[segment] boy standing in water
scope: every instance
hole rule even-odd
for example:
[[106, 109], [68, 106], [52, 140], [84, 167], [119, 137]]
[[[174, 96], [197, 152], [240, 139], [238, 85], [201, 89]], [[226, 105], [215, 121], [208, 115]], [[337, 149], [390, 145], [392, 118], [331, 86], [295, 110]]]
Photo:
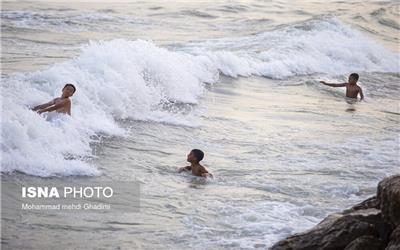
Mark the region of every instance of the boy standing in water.
[[340, 84], [327, 83], [324, 81], [320, 81], [322, 84], [333, 87], [346, 87], [346, 97], [351, 98], [355, 98], [356, 100], [359, 93], [360, 95], [360, 100], [361, 102], [364, 98], [364, 96], [361, 87], [357, 85], [357, 82], [359, 78], [359, 76], [357, 73], [353, 73], [349, 75], [348, 83], [338, 83]]
[[75, 86], [73, 84], [67, 83], [63, 88], [61, 97], [56, 98], [49, 102], [35, 107], [31, 110], [36, 111], [40, 114], [46, 112], [48, 112], [57, 111], [55, 112], [71, 115], [71, 101], [68, 97], [72, 97], [76, 90]]
[[199, 162], [204, 158], [204, 154], [201, 150], [197, 149], [193, 149], [188, 155], [187, 157], [187, 161], [191, 163], [191, 166], [188, 166], [177, 169], [179, 173], [185, 171], [191, 171], [193, 175], [201, 177], [205, 177], [205, 178], [209, 176], [213, 177], [213, 175], [207, 171], [205, 167], [201, 166]]

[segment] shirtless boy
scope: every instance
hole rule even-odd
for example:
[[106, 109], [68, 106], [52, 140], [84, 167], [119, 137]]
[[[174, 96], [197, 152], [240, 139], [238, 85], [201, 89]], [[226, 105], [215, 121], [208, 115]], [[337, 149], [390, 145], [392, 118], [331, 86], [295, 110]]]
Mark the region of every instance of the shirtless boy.
[[213, 177], [213, 175], [206, 170], [207, 169], [198, 163], [204, 158], [204, 154], [201, 150], [197, 149], [193, 149], [188, 155], [187, 157], [187, 161], [191, 163], [191, 166], [187, 166], [185, 167], [179, 168], [178, 172], [189, 171], [191, 171], [192, 174], [196, 176], [202, 177], [206, 177], [207, 178], [209, 176]]
[[40, 114], [46, 112], [48, 112], [57, 111], [55, 112], [71, 115], [71, 101], [68, 97], [72, 97], [76, 90], [75, 86], [73, 84], [67, 83], [63, 88], [61, 97], [56, 98], [49, 102], [35, 107], [31, 110], [36, 111]]
[[327, 83], [324, 81], [320, 81], [322, 84], [333, 87], [346, 87], [346, 97], [351, 98], [355, 98], [356, 100], [359, 93], [360, 95], [360, 101], [364, 99], [363, 91], [362, 91], [361, 87], [357, 85], [357, 82], [359, 78], [359, 76], [357, 73], [353, 73], [349, 75], [348, 83], [341, 83], [337, 84], [331, 83]]

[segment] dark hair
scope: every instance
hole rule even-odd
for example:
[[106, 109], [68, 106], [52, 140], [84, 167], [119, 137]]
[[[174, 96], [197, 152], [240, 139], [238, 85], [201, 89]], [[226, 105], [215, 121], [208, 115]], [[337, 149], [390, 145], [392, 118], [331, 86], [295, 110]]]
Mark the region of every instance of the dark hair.
[[63, 91], [66, 87], [71, 86], [74, 90], [73, 94], [74, 92], [75, 94], [76, 88], [73, 84], [68, 83], [64, 85], [66, 86], [63, 87]]
[[352, 73], [351, 75], [350, 73], [350, 77], [353, 77], [357, 82], [359, 78], [359, 75], [356, 73]]
[[204, 152], [198, 149], [194, 149], [190, 152], [194, 152], [193, 153], [195, 156], [198, 162], [200, 162], [204, 157]]

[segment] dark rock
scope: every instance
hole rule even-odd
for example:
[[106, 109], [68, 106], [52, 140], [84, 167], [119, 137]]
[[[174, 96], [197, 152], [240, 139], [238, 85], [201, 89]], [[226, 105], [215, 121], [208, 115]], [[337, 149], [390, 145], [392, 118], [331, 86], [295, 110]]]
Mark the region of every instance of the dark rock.
[[400, 226], [397, 226], [395, 230], [392, 233], [390, 237], [390, 241], [386, 249], [384, 250], [399, 250], [400, 248]]
[[274, 250], [376, 250], [384, 249], [387, 250], [400, 250], [400, 175], [395, 175], [382, 180], [378, 185], [377, 195], [362, 202], [343, 212], [330, 215], [315, 227], [306, 232], [294, 235], [278, 242], [269, 249]]
[[373, 208], [379, 209], [380, 203], [376, 196], [372, 196], [374, 197], [369, 198], [366, 200], [352, 207], [351, 210], [357, 210]]
[[334, 214], [329, 216], [320, 223], [317, 226], [306, 232], [289, 237], [277, 243], [270, 248], [272, 250], [331, 250], [343, 249], [350, 243], [361, 236], [370, 235], [375, 237], [379, 235], [378, 231], [373, 223], [382, 219], [381, 218], [380, 211], [376, 209], [369, 209], [365, 210], [359, 210], [351, 212], [347, 212], [346, 214]]
[[376, 237], [368, 235], [366, 236], [362, 236], [358, 238], [353, 241], [348, 245], [346, 247], [344, 250], [381, 250], [385, 249], [385, 245], [384, 242], [383, 242]]
[[400, 225], [400, 175], [396, 175], [384, 179], [378, 184], [377, 199], [380, 203], [380, 208], [382, 212], [382, 216], [384, 221], [392, 225], [394, 228]]

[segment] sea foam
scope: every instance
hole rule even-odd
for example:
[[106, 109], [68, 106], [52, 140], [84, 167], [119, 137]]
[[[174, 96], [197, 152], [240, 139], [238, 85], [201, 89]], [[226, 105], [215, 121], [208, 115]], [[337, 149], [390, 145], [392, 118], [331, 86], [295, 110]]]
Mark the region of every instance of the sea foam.
[[[150, 41], [117, 39], [109, 41], [93, 41], [83, 47], [81, 53], [77, 57], [36, 72], [15, 74], [2, 77], [2, 104], [3, 102], [1, 147], [2, 153], [2, 172], [20, 171], [27, 174], [41, 176], [93, 175], [100, 174], [96, 166], [92, 166], [89, 159], [94, 156], [89, 145], [99, 135], [125, 136], [126, 131], [118, 126], [118, 119], [130, 119], [193, 126], [193, 120], [188, 113], [173, 112], [167, 108], [177, 104], [197, 105], [205, 90], [205, 85], [216, 83], [221, 74], [232, 77], [255, 75], [278, 79], [283, 79], [297, 75], [324, 74], [332, 75], [345, 74], [353, 71], [376, 72], [399, 72], [399, 55], [385, 48], [361, 33], [335, 19], [316, 19], [247, 37], [216, 39], [187, 44], [182, 48], [163, 48]], [[72, 98], [72, 117], [61, 116], [55, 119], [45, 119], [27, 108], [47, 101], [59, 95], [62, 88], [67, 81], [77, 86], [77, 92]]]
[[397, 52], [391, 51], [364, 34], [334, 18], [317, 18], [266, 32], [261, 33], [247, 37], [215, 39], [189, 44], [188, 51], [200, 55], [207, 55], [213, 65], [226, 75], [233, 77], [255, 75], [276, 79], [284, 79], [298, 75], [323, 74], [336, 75], [354, 72], [400, 72], [400, 56]]
[[[114, 40], [107, 42], [92, 42], [83, 48], [81, 53], [78, 57], [37, 72], [13, 75], [3, 79], [2, 94], [3, 99], [2, 136], [2, 172], [18, 171], [33, 175], [44, 176], [89, 175], [99, 174], [98, 169], [87, 162], [87, 157], [92, 155], [89, 144], [97, 134], [124, 136], [125, 131], [118, 126], [117, 119], [130, 119], [170, 123], [180, 125], [192, 125], [185, 115], [165, 109], [163, 104], [179, 103], [196, 104], [204, 91], [204, 84], [216, 82], [219, 73], [206, 62], [193, 60], [193, 56], [184, 53], [174, 52], [158, 47], [151, 42], [141, 41]], [[76, 94], [72, 97], [72, 118], [61, 115], [57, 118], [45, 119], [26, 107], [46, 102], [59, 95], [63, 86], [67, 82], [75, 84], [77, 88]]]

